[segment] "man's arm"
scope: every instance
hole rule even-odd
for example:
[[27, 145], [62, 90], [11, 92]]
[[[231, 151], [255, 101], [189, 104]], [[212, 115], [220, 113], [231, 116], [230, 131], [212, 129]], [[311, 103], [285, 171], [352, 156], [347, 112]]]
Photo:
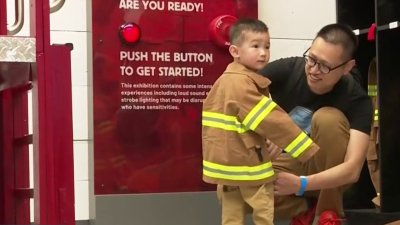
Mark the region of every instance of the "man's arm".
[[[360, 131], [354, 129], [350, 129], [350, 138], [345, 157], [344, 162], [336, 166], [321, 172], [307, 176], [307, 184], [306, 191], [313, 190], [327, 189], [353, 183], [358, 181], [366, 156], [366, 154], [369, 142], [369, 135]], [[300, 177], [296, 175], [284, 172], [280, 172], [277, 176], [275, 183], [275, 194], [282, 195], [287, 195], [295, 193], [300, 189]]]

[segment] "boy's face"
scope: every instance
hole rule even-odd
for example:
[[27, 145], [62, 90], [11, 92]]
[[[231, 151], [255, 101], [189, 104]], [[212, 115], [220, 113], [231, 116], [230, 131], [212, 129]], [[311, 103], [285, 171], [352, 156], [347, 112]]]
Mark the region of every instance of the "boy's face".
[[257, 71], [261, 69], [266, 66], [270, 58], [270, 38], [268, 32], [260, 32], [244, 31], [242, 35], [244, 35], [243, 40], [239, 44], [234, 46], [235, 51], [231, 53], [234, 58], [236, 62], [240, 63], [248, 68], [252, 70]]

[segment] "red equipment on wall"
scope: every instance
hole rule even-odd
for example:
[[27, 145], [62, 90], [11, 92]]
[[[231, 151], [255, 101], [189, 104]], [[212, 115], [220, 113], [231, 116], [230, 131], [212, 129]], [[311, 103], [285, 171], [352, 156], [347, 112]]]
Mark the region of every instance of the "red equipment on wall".
[[[71, 48], [67, 45], [50, 45], [49, 12], [49, 2], [45, 0], [31, 0], [31, 38], [6, 36], [7, 32], [6, 0], [0, 0], [0, 36], [0, 57], [0, 163], [1, 167], [0, 172], [0, 224], [30, 224], [30, 199], [34, 198], [34, 224], [75, 224], [74, 203], [72, 112], [70, 54]], [[33, 133], [29, 134], [28, 123], [28, 90], [32, 90], [32, 115]], [[29, 176], [29, 145], [33, 145], [33, 188], [30, 187]]]

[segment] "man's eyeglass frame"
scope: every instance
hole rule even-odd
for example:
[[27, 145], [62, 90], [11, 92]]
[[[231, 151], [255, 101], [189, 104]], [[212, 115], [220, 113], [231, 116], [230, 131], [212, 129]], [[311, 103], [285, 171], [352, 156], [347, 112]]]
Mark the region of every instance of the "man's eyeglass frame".
[[[332, 68], [331, 68], [328, 66], [323, 64], [314, 58], [306, 54], [310, 49], [312, 47], [309, 47], [303, 54], [304, 59], [307, 65], [311, 67], [314, 67], [316, 64], [319, 71], [324, 74], [328, 74], [332, 71], [339, 68], [344, 65], [350, 61], [352, 60], [350, 59], [340, 64], [339, 65]], [[328, 70], [328, 72], [325, 72], [321, 70], [321, 65], [327, 68]], [[309, 59], [313, 60], [315, 63], [313, 65], [309, 64]]]

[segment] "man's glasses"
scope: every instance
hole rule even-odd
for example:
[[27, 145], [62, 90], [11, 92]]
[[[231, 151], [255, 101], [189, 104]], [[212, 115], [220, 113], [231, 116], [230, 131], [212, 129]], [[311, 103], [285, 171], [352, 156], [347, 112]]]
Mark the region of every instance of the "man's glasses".
[[319, 71], [324, 74], [327, 74], [336, 69], [344, 65], [348, 62], [351, 60], [348, 60], [344, 62], [339, 65], [332, 68], [326, 65], [319, 62], [318, 61], [318, 60], [306, 54], [309, 50], [311, 48], [308, 48], [303, 54], [304, 59], [306, 63], [308, 66], [313, 67], [314, 67], [316, 64]]

